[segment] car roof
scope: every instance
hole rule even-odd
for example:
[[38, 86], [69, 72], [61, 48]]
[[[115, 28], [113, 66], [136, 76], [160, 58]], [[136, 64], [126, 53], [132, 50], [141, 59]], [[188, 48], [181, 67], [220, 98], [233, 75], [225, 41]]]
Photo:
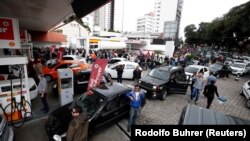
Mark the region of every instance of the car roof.
[[223, 113], [222, 112], [204, 108], [205, 107], [195, 106], [197, 105], [188, 104], [188, 106], [184, 108], [183, 112], [184, 112], [183, 118], [180, 124], [187, 125], [241, 125], [250, 124], [250, 121], [238, 118], [233, 116], [227, 115], [226, 115]]
[[237, 64], [248, 65], [246, 63], [240, 62], [235, 62], [232, 64]]
[[130, 61], [121, 61], [117, 62], [111, 65], [122, 64], [131, 64], [138, 65], [138, 63]]
[[76, 55], [65, 55], [62, 57], [79, 57]]
[[71, 63], [81, 63], [81, 61], [73, 60], [62, 60], [58, 63], [62, 64]]
[[114, 57], [116, 58], [111, 58], [110, 60], [114, 59], [123, 60], [128, 60], [126, 58], [118, 57]]
[[207, 66], [195, 65], [188, 65], [191, 67], [199, 68], [203, 68]]
[[133, 89], [131, 89], [131, 88], [125, 85], [118, 83], [115, 82], [111, 85], [106, 85], [108, 89], [102, 89], [97, 87], [93, 88], [94, 89], [92, 90], [97, 92], [104, 97], [108, 98], [118, 94], [122, 92], [128, 91]]
[[156, 68], [157, 69], [165, 71], [169, 71], [168, 72], [170, 71], [171, 72], [182, 69], [181, 67], [175, 66], [165, 66]]

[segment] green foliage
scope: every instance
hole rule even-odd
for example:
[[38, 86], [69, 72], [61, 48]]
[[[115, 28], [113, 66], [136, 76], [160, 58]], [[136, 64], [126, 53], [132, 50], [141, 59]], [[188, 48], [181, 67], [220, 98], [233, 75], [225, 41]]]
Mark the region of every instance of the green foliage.
[[[233, 8], [227, 13], [222, 17], [217, 18], [215, 19], [210, 23], [200, 23], [198, 29], [194, 24], [186, 26], [184, 30], [185, 35], [186, 39], [185, 42], [189, 44], [207, 44], [222, 45], [230, 47], [238, 44], [237, 42], [245, 40], [249, 37], [250, 37], [250, 25], [249, 27], [250, 19], [250, 2], [247, 2], [247, 3], [237, 6]], [[237, 37], [233, 37], [233, 33], [237, 33]]]

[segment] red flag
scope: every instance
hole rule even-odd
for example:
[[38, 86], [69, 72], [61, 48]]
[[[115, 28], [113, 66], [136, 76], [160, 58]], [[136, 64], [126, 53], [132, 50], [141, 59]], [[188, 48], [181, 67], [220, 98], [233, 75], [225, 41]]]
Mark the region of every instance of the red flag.
[[94, 87], [99, 85], [105, 70], [106, 66], [108, 62], [108, 60], [106, 59], [99, 59], [97, 60], [96, 60], [92, 67], [91, 74], [89, 81], [87, 90], [89, 90], [93, 88]]

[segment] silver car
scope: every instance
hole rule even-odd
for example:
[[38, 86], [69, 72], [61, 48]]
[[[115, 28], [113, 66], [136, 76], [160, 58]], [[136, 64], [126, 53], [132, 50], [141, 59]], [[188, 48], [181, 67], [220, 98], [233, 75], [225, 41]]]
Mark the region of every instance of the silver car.
[[249, 108], [250, 110], [250, 80], [245, 83], [244, 84], [242, 87], [241, 91], [240, 89], [240, 94], [243, 96], [245, 96], [247, 100], [246, 103], [247, 108]]
[[8, 126], [8, 124], [6, 120], [1, 115], [0, 118], [0, 140], [3, 141], [13, 141], [14, 137], [14, 133], [12, 128]]

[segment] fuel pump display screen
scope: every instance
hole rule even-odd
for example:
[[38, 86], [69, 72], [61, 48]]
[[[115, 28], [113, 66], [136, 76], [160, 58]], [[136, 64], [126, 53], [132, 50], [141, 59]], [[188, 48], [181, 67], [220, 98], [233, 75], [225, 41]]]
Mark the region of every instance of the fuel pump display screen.
[[61, 81], [61, 88], [64, 89], [72, 88], [72, 78], [62, 78]]

